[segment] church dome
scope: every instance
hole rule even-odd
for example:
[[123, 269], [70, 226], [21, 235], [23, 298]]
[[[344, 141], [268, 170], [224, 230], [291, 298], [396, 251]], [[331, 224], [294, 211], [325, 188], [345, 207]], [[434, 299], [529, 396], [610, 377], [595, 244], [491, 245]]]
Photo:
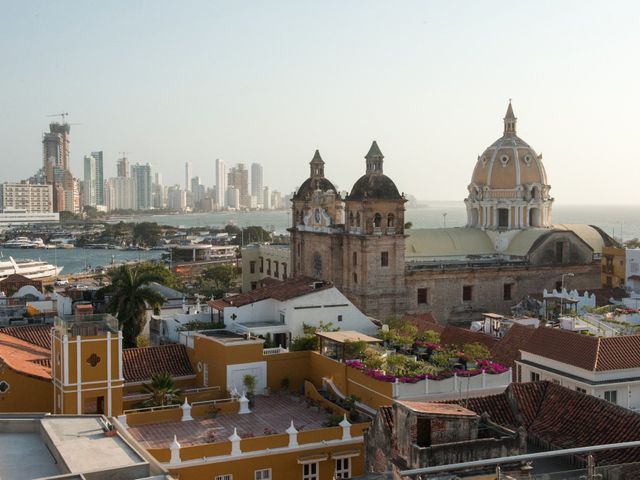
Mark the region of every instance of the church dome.
[[330, 191], [336, 194], [338, 194], [337, 190], [330, 180], [324, 177], [324, 162], [321, 157], [317, 149], [310, 163], [310, 177], [304, 181], [293, 197], [293, 200], [303, 200], [311, 197], [314, 192], [319, 190], [324, 193]]
[[516, 119], [510, 102], [504, 121], [505, 123], [504, 134], [490, 146], [479, 156], [471, 178], [470, 191], [475, 187], [481, 189], [512, 190], [517, 189], [524, 190], [523, 185], [547, 185], [547, 176], [542, 160], [542, 156], [537, 154], [528, 144], [516, 135]]
[[465, 200], [468, 217], [467, 226], [488, 229], [509, 230], [533, 227], [542, 227], [549, 228], [551, 224], [551, 208], [553, 201], [549, 194], [550, 188], [541, 155], [536, 154], [534, 150], [515, 133], [517, 120], [510, 101], [504, 120], [504, 135], [486, 149], [483, 154], [478, 157], [468, 189], [468, 196]]
[[400, 200], [402, 198], [394, 182], [383, 173], [383, 159], [384, 157], [379, 148], [375, 140], [365, 158], [367, 165], [366, 174], [358, 179], [352, 188], [346, 200], [384, 199], [382, 200]]

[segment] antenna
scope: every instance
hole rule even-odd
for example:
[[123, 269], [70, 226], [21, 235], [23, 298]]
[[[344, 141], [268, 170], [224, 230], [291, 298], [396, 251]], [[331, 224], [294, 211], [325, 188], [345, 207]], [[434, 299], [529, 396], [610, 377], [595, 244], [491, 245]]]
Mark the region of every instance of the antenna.
[[63, 112], [65, 113], [60, 113], [48, 115], [45, 116], [48, 117], [58, 117], [58, 116], [62, 118], [62, 122], [63, 124], [66, 123], [66, 116], [70, 115], [69, 114], [68, 112]]

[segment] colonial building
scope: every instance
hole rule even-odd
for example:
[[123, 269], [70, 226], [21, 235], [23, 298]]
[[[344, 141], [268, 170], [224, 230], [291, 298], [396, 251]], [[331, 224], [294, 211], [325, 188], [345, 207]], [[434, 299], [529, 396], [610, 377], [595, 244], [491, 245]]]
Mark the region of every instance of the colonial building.
[[311, 174], [292, 198], [291, 252], [293, 273], [331, 281], [366, 314], [380, 318], [408, 312], [433, 313], [440, 322], [466, 322], [479, 318], [484, 311], [508, 313], [511, 306], [530, 292], [562, 287], [565, 272], [574, 274], [568, 280], [570, 289], [593, 289], [600, 285], [600, 258], [603, 247], [614, 245], [614, 241], [599, 228], [587, 225], [552, 224], [552, 197], [541, 155], [517, 136], [516, 119], [510, 103], [504, 118], [504, 134], [479, 156], [475, 165], [465, 201], [468, 217], [467, 226], [460, 228], [404, 230], [405, 199], [392, 180], [383, 173], [383, 155], [375, 141], [366, 157], [366, 171], [344, 199], [324, 175], [324, 162], [317, 151], [311, 162]]

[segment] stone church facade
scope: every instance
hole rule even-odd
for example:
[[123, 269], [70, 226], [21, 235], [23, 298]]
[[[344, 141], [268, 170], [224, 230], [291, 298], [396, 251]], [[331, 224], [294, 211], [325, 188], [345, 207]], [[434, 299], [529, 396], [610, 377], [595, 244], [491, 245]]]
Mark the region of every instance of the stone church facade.
[[505, 117], [503, 136], [495, 142], [477, 159], [466, 199], [468, 222], [466, 227], [437, 229], [405, 229], [405, 199], [391, 179], [384, 174], [382, 154], [375, 140], [365, 158], [365, 172], [344, 199], [324, 175], [324, 162], [317, 150], [310, 164], [310, 175], [292, 198], [291, 253], [293, 275], [304, 275], [331, 281], [353, 302], [367, 314], [380, 319], [404, 313], [433, 313], [440, 322], [468, 322], [486, 311], [505, 313], [527, 294], [558, 286], [564, 273], [572, 273], [570, 288], [587, 289], [599, 287], [599, 257], [603, 246], [612, 245], [614, 241], [598, 228], [586, 225], [554, 225], [551, 221], [552, 197], [541, 157], [516, 135], [516, 120], [510, 103]]

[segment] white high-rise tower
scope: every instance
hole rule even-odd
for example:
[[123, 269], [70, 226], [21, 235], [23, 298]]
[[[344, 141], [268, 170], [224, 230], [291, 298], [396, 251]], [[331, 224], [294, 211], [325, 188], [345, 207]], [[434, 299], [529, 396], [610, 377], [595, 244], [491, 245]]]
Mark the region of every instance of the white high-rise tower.
[[215, 168], [216, 187], [217, 195], [217, 200], [218, 208], [222, 209], [228, 205], [227, 200], [227, 176], [226, 169], [224, 161], [220, 159], [216, 159]]
[[192, 166], [191, 162], [186, 162], [185, 165], [185, 191], [190, 191], [191, 189], [192, 168]]

